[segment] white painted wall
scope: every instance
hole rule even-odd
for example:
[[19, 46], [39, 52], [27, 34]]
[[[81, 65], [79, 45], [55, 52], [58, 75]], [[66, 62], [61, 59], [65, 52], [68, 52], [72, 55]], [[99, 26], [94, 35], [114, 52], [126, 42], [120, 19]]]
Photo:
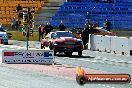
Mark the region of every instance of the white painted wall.
[[98, 50], [104, 52], [109, 52], [117, 54], [119, 54], [124, 55], [122, 54], [126, 55], [130, 55], [130, 50], [132, 50], [132, 37], [130, 38], [124, 37], [110, 36], [95, 35], [92, 35], [90, 38], [91, 42], [90, 40], [90, 49], [93, 50]]

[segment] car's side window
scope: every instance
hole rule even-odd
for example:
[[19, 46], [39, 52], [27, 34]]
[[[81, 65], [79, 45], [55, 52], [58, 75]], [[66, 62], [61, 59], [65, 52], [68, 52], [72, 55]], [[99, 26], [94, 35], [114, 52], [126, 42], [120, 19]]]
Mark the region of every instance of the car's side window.
[[56, 35], [58, 34], [54, 33], [52, 35], [51, 33], [51, 38], [55, 39], [59, 37]]

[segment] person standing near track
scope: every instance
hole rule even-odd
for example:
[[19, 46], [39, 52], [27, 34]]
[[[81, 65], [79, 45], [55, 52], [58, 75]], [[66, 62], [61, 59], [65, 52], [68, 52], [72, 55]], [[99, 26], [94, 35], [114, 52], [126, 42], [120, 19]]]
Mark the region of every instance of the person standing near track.
[[46, 35], [52, 31], [53, 29], [53, 27], [49, 24], [51, 23], [47, 23], [47, 24], [44, 28], [44, 29], [46, 33], [45, 35]]
[[111, 22], [106, 19], [105, 24], [104, 22], [104, 26], [108, 32], [109, 31], [110, 31], [112, 24]]
[[62, 23], [62, 20], [59, 26], [59, 30], [61, 31], [65, 31], [66, 26], [65, 28], [63, 21]]
[[85, 29], [83, 31], [81, 35], [84, 47], [85, 50], [87, 48], [87, 44], [89, 41], [89, 36], [90, 32], [88, 24]]
[[42, 37], [42, 40], [44, 38], [43, 35], [45, 31], [44, 30], [44, 24], [41, 24], [39, 27], [39, 42], [41, 37]]

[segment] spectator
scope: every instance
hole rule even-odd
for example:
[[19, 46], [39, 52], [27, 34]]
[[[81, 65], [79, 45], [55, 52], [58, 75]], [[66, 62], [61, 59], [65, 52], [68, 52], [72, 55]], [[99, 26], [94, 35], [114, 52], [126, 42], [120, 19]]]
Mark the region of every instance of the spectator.
[[90, 34], [94, 34], [94, 30], [93, 26], [94, 28], [93, 24], [89, 24], [91, 25], [87, 25], [89, 26], [89, 30]]
[[16, 9], [18, 13], [19, 12], [23, 9], [22, 8], [19, 3]]
[[16, 30], [19, 30], [21, 23], [21, 21], [16, 21]]
[[106, 20], [104, 24], [104, 28], [105, 27], [107, 31], [110, 31], [112, 24], [110, 21]]
[[13, 29], [16, 29], [16, 21], [15, 17], [13, 17], [11, 25], [13, 31]]
[[44, 24], [41, 24], [39, 27], [39, 42], [41, 38], [43, 39], [44, 38], [43, 35], [45, 31], [44, 30]]
[[17, 28], [16, 26], [16, 29], [20, 29], [20, 27], [21, 23], [20, 25], [21, 21], [20, 21], [23, 17], [23, 13], [22, 8], [19, 3], [16, 9], [18, 14], [18, 22], [16, 24]]
[[108, 3], [111, 3], [113, 1], [111, 0], [107, 0]]
[[100, 1], [98, 0], [93, 0], [97, 3]]
[[87, 26], [83, 31], [81, 35], [84, 47], [85, 50], [87, 47], [88, 46], [86, 46], [89, 40], [89, 35], [90, 31], [89, 33], [89, 27]]
[[99, 27], [99, 23], [97, 21], [94, 25], [94, 27]]
[[44, 28], [44, 29], [46, 33], [45, 35], [46, 35], [52, 31], [53, 29], [53, 27], [49, 24], [51, 23], [47, 23], [47, 24]]
[[63, 23], [62, 20], [59, 26], [60, 31], [65, 31], [65, 27], [66, 28]]
[[19, 3], [16, 9], [18, 14], [18, 21], [20, 21], [22, 19], [23, 15], [22, 7], [20, 5]]

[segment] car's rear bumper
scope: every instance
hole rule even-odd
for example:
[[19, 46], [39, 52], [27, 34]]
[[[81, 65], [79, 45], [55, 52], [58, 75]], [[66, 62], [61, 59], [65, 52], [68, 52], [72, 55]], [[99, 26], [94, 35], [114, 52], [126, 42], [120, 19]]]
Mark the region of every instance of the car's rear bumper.
[[58, 46], [54, 46], [54, 50], [57, 52], [76, 52], [83, 51], [83, 46], [78, 46], [68, 47]]

